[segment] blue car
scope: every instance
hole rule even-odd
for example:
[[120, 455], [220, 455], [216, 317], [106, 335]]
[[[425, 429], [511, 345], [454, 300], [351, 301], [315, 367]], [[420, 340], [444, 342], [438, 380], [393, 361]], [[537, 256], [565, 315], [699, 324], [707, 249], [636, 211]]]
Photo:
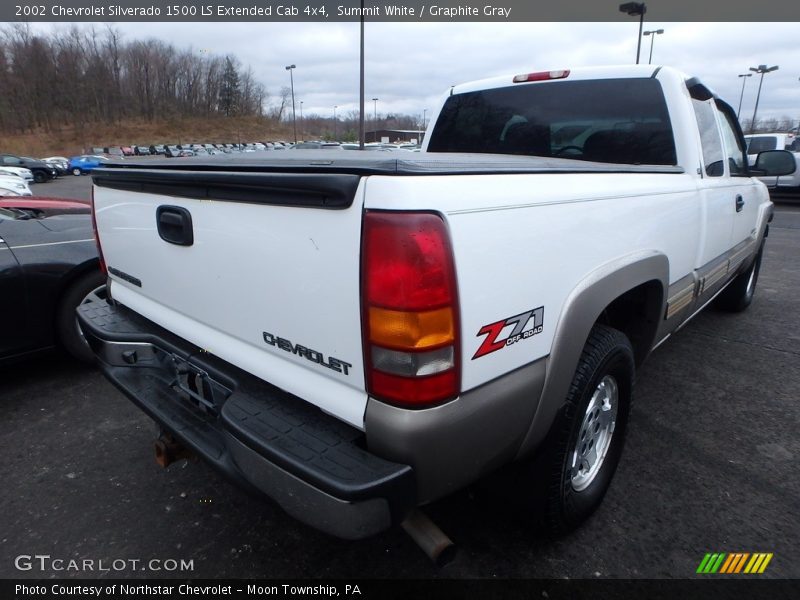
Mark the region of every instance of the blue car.
[[72, 173], [74, 175], [78, 176], [89, 172], [98, 167], [102, 166], [109, 161], [107, 158], [95, 155], [82, 155], [69, 158], [69, 169]]

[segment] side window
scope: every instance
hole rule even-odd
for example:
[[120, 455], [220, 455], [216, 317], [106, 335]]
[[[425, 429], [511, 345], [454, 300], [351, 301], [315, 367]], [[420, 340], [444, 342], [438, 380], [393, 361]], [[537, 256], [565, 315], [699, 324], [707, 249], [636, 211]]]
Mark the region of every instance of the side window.
[[716, 109], [710, 100], [703, 101], [692, 99], [696, 119], [701, 139], [701, 143], [706, 176], [717, 177], [724, 175], [724, 155], [718, 127], [715, 116]]
[[731, 122], [729, 116], [722, 111], [718, 111], [719, 113], [721, 131], [725, 146], [725, 153], [731, 175], [746, 174], [747, 170], [745, 149], [742, 144], [734, 126]]

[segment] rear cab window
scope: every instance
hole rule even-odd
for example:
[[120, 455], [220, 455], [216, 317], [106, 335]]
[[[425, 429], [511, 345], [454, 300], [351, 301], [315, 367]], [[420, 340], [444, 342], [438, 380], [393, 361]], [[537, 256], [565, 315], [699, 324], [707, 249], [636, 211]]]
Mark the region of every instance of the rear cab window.
[[621, 78], [600, 80], [539, 82], [453, 95], [447, 100], [434, 127], [428, 152], [488, 153], [542, 156], [621, 164], [675, 165], [677, 161], [671, 123], [660, 83], [654, 78]]

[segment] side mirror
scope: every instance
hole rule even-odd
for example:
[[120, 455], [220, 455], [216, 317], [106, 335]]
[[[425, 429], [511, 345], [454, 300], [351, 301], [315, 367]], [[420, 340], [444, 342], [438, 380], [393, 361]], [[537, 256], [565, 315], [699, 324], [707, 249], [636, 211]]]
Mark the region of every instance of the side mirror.
[[751, 170], [755, 176], [779, 176], [788, 175], [794, 173], [797, 167], [795, 157], [790, 151], [784, 150], [769, 150], [758, 153], [754, 167]]

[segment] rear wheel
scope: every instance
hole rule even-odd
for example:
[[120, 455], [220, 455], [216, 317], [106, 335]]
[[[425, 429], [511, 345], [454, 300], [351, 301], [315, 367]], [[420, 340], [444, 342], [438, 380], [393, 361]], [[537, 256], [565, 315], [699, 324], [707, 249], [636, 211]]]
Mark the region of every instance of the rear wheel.
[[45, 173], [42, 171], [38, 170], [34, 170], [33, 172], [34, 182], [37, 183], [43, 183], [47, 181], [47, 177]]
[[627, 337], [618, 330], [597, 324], [592, 330], [583, 350], [563, 408], [549, 437], [549, 446], [534, 464], [533, 484], [546, 483], [544, 503], [544, 523], [547, 529], [555, 533], [570, 531], [591, 515], [601, 502], [609, 486], [621, 456], [631, 400], [635, 367], [632, 347]]
[[72, 169], [72, 173], [74, 176], [78, 176], [82, 175], [82, 171], [80, 168], [76, 167]]
[[78, 324], [77, 317], [75, 311], [78, 305], [90, 303], [104, 303], [107, 297], [106, 290], [106, 276], [99, 270], [86, 273], [78, 278], [66, 291], [61, 298], [56, 317], [56, 327], [59, 340], [64, 349], [75, 358], [83, 362], [92, 363], [94, 359], [94, 354], [88, 344]]
[[718, 297], [715, 303], [716, 307], [731, 312], [740, 312], [746, 309], [752, 302], [760, 270], [764, 246], [763, 240], [762, 243], [751, 266], [745, 271], [739, 274]]

